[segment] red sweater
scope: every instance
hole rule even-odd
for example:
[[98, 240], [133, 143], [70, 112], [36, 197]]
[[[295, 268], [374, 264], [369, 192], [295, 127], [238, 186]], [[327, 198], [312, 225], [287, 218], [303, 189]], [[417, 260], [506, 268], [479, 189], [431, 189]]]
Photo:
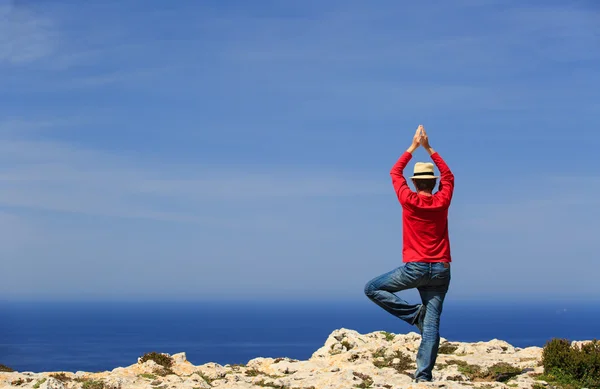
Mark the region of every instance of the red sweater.
[[454, 188], [454, 176], [444, 161], [438, 153], [434, 153], [431, 157], [440, 172], [440, 179], [439, 190], [431, 196], [417, 194], [410, 189], [402, 172], [412, 157], [411, 153], [405, 152], [394, 165], [390, 173], [394, 188], [403, 210], [403, 262], [451, 262], [450, 245], [448, 231], [448, 209], [450, 205]]

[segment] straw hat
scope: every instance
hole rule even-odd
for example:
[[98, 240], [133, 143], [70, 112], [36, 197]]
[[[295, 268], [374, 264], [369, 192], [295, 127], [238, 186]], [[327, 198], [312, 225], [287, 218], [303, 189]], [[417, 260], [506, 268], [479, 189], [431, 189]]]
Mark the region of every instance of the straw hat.
[[434, 165], [431, 163], [416, 162], [414, 169], [414, 175], [410, 179], [436, 179], [440, 177], [434, 175]]

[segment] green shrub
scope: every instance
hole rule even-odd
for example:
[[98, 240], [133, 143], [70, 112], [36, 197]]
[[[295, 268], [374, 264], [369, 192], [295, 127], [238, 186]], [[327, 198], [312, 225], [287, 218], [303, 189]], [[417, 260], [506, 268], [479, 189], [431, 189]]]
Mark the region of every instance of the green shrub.
[[47, 378], [43, 378], [43, 379], [38, 380], [33, 386], [34, 389], [39, 389], [40, 386], [47, 381]]
[[175, 372], [169, 368], [167, 367], [161, 367], [163, 366], [153, 369], [153, 373], [158, 376], [165, 377], [165, 376], [175, 374]]
[[489, 378], [499, 382], [505, 382], [518, 375], [522, 373], [522, 369], [516, 367], [504, 362], [500, 362], [488, 368], [486, 373]]
[[459, 360], [450, 360], [446, 362], [449, 365], [457, 365], [460, 373], [468, 377], [471, 381], [476, 380], [505, 382], [522, 373], [522, 370], [507, 363], [501, 362], [484, 369], [481, 366], [468, 364], [467, 362]]
[[551, 339], [544, 347], [542, 355], [542, 364], [544, 368], [544, 378], [548, 381], [561, 383], [567, 385], [594, 388], [600, 388], [600, 343], [597, 339], [590, 343], [579, 346], [572, 346], [568, 340], [564, 339]]
[[[405, 374], [406, 370], [413, 369], [414, 366], [410, 357], [398, 350], [394, 352], [391, 356], [385, 356], [385, 349], [381, 348], [374, 352], [372, 355], [375, 360], [373, 361], [373, 365], [379, 368], [390, 367], [395, 369], [398, 373]], [[400, 360], [396, 362], [393, 361], [396, 359]], [[379, 359], [383, 358], [383, 360]]]
[[197, 371], [196, 374], [198, 374], [208, 385], [213, 386], [211, 385], [214, 380], [210, 378], [201, 371]]
[[380, 332], [384, 335], [386, 341], [392, 341], [394, 340], [396, 335], [392, 333], [386, 332], [388, 331], [384, 331]]
[[151, 360], [160, 365], [166, 368], [170, 368], [173, 364], [174, 362], [172, 357], [160, 353], [154, 352], [150, 352], [141, 357], [140, 362], [141, 363]]
[[367, 388], [371, 388], [374, 382], [372, 378], [368, 375], [356, 372], [354, 372], [353, 375], [361, 380], [360, 384], [355, 385], [356, 388], [367, 389]]
[[54, 378], [64, 383], [73, 380], [63, 372], [61, 373], [56, 373], [50, 374], [50, 377]]
[[542, 358], [542, 362], [545, 371], [550, 371], [556, 368], [561, 370], [570, 364], [571, 350], [570, 342], [565, 339], [552, 339], [551, 341], [547, 342], [543, 349]]
[[471, 381], [472, 380], [479, 377], [483, 375], [481, 366], [476, 365], [472, 365], [465, 362], [465, 363], [458, 366], [458, 370], [463, 374], [468, 377]]
[[266, 382], [265, 380], [261, 380], [259, 381], [254, 383], [254, 385], [264, 387], [274, 388], [279, 389], [284, 389], [286, 388], [275, 384], [271, 382]]
[[453, 354], [458, 348], [459, 347], [450, 343], [446, 342], [447, 343], [444, 343], [439, 347], [438, 352], [440, 354]]
[[104, 383], [103, 381], [95, 380], [85, 380], [82, 385], [82, 389], [104, 389]]
[[376, 351], [372, 353], [372, 357], [375, 358], [381, 358], [385, 357], [386, 348], [382, 348], [384, 347], [377, 349]]
[[229, 367], [234, 372], [240, 372], [242, 369], [247, 367], [247, 365], [245, 364], [227, 364], [229, 365], [225, 365], [225, 367]]

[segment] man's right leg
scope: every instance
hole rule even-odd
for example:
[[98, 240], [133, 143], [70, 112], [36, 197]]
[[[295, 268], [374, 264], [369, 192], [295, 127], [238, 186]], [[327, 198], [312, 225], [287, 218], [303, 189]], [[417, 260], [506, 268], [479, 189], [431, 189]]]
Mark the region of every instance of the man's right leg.
[[432, 381], [432, 372], [437, 358], [440, 339], [439, 328], [441, 315], [446, 292], [445, 290], [435, 290], [419, 288], [423, 303], [426, 309], [423, 324], [422, 338], [417, 355], [417, 370], [414, 377], [421, 380]]
[[405, 266], [403, 266], [375, 278], [366, 284], [365, 289], [365, 293], [367, 297], [391, 314], [405, 321], [410, 324], [414, 324], [422, 307], [422, 304], [410, 304], [397, 296], [394, 293], [404, 290], [417, 287], [421, 278], [420, 272], [409, 269]]
[[439, 329], [444, 300], [448, 291], [451, 277], [450, 265], [441, 263], [431, 264], [431, 279], [426, 283], [418, 288], [425, 308], [425, 312], [424, 319], [422, 323], [422, 340], [417, 355], [417, 370], [414, 377], [418, 380], [430, 381], [432, 378], [432, 373], [437, 357], [440, 339]]

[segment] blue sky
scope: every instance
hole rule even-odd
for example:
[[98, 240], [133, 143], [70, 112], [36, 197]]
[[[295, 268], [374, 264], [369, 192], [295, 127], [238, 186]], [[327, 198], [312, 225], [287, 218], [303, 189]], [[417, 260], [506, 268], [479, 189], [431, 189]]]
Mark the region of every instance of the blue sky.
[[[389, 179], [389, 169], [408, 146], [417, 124], [425, 124], [432, 143], [456, 174], [456, 191], [450, 214], [450, 231], [454, 265], [450, 297], [457, 299], [592, 299], [600, 294], [598, 251], [600, 118], [600, 7], [592, 1], [489, 1], [459, 0], [450, 2], [284, 1], [100, 1], [0, 1], [0, 294], [6, 299], [256, 299], [361, 300], [366, 281], [401, 264], [401, 211]], [[409, 166], [429, 157], [420, 149]]]

